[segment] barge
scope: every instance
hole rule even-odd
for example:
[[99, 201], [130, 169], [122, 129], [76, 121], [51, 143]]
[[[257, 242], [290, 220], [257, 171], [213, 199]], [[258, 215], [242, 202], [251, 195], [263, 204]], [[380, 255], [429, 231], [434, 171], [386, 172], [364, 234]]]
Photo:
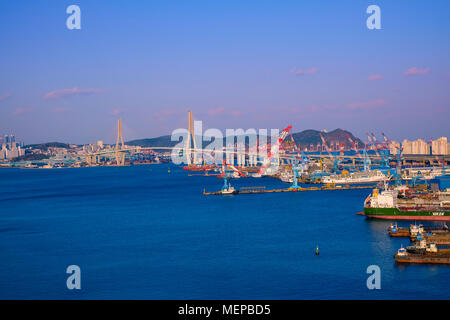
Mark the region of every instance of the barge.
[[404, 263], [427, 264], [450, 264], [450, 249], [438, 249], [434, 243], [430, 243], [424, 250], [418, 250], [412, 251], [409, 246], [408, 249], [401, 247], [394, 256], [395, 261], [398, 263]]
[[438, 245], [450, 245], [450, 235], [449, 231], [444, 233], [424, 233], [419, 235], [413, 236], [415, 235], [411, 235], [411, 238], [410, 238], [412, 242], [416, 241], [421, 237], [429, 243], [432, 242], [437, 244]]
[[397, 223], [392, 223], [388, 229], [388, 232], [391, 237], [409, 237], [413, 240], [418, 236], [416, 235], [421, 234], [442, 235], [448, 235], [450, 238], [450, 230], [446, 224], [439, 228], [425, 227], [422, 225], [411, 224], [409, 227], [398, 227]]
[[[339, 186], [332, 186], [310, 187], [306, 188], [300, 187], [296, 188], [274, 189], [265, 189], [265, 187], [244, 187], [239, 190], [235, 189], [233, 190], [232, 194], [254, 194], [273, 193], [292, 192], [315, 191], [325, 191], [340, 190], [363, 189], [370, 189], [374, 186], [349, 186], [347, 185], [343, 186], [337, 185]], [[227, 195], [231, 193], [224, 191], [224, 187], [221, 191], [211, 192], [206, 192], [205, 188], [202, 195]], [[227, 189], [225, 186], [225, 190]]]

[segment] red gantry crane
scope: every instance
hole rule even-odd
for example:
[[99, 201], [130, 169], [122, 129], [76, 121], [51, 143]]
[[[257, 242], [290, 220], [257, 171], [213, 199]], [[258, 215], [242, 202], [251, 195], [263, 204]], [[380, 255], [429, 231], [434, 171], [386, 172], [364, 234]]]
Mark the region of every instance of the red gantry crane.
[[277, 140], [273, 146], [268, 153], [268, 157], [266, 158], [256, 176], [261, 176], [265, 174], [267, 169], [270, 167], [273, 156], [278, 154], [281, 145], [288, 135], [292, 127], [290, 124], [289, 126], [282, 130]]

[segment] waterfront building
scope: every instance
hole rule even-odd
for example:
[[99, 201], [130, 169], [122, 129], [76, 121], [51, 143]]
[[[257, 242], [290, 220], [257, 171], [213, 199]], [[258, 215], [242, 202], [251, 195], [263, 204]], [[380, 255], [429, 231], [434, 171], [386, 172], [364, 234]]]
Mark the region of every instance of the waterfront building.
[[15, 136], [11, 134], [12, 135], [5, 135], [0, 146], [1, 146], [0, 156], [0, 160], [10, 160], [17, 157], [24, 155], [24, 151], [22, 147], [21, 149], [21, 144], [15, 141]]
[[424, 155], [428, 155], [429, 153], [429, 146], [426, 141], [422, 139], [418, 139], [414, 141], [409, 141], [405, 138], [402, 143], [403, 149], [403, 153], [406, 154]]
[[403, 151], [404, 154], [412, 154], [412, 142], [407, 140], [408, 139], [404, 139], [402, 143]]
[[419, 139], [414, 141], [413, 140], [412, 147], [413, 154], [418, 154], [425, 155], [429, 154], [429, 148], [427, 142], [426, 143], [423, 139]]
[[438, 139], [432, 141], [431, 146], [433, 156], [434, 155], [445, 155], [449, 154], [448, 151], [448, 144], [447, 137], [442, 137]]

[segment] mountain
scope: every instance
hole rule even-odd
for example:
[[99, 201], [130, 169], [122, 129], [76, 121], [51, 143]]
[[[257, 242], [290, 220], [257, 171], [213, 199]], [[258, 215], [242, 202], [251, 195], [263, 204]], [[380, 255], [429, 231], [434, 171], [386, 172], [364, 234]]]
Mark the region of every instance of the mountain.
[[48, 150], [49, 147], [58, 148], [64, 148], [69, 149], [70, 147], [70, 145], [65, 143], [55, 142], [51, 142], [47, 143], [30, 145], [26, 145], [25, 148], [30, 147], [34, 149], [39, 149], [44, 151]]
[[171, 136], [169, 135], [165, 135], [167, 136], [162, 136], [154, 138], [141, 139], [129, 141], [124, 144], [131, 146], [152, 147], [171, 147], [175, 146], [178, 142], [179, 141], [171, 141]]
[[[329, 132], [323, 132], [311, 129], [292, 134], [296, 144], [300, 144], [302, 148], [304, 147], [308, 147], [312, 144], [315, 146], [322, 143], [320, 136], [320, 132], [323, 135], [328, 145], [343, 144], [348, 149], [353, 148], [346, 135], [348, 134], [355, 143], [361, 147], [365, 144], [350, 132], [339, 128]], [[174, 147], [179, 141], [171, 141], [171, 136], [167, 135], [154, 138], [134, 140], [125, 143], [127, 144], [125, 145], [147, 147]], [[205, 142], [204, 145], [210, 144], [209, 142]]]
[[302, 148], [305, 147], [309, 147], [311, 144], [315, 146], [318, 144], [322, 144], [320, 134], [322, 134], [328, 146], [339, 144], [337, 145], [343, 144], [346, 149], [352, 148], [351, 144], [347, 137], [348, 134], [352, 140], [360, 147], [364, 147], [364, 143], [358, 138], [354, 136], [351, 132], [339, 128], [329, 132], [324, 132], [312, 129], [292, 134], [296, 144], [300, 144]]

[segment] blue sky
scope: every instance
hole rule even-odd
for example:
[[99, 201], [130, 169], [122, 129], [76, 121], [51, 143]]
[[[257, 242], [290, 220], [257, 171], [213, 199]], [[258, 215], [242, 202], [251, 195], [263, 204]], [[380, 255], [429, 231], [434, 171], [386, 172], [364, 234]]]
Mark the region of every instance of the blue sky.
[[[170, 134], [174, 128], [187, 127], [187, 110], [192, 110], [196, 119], [203, 120], [205, 128], [283, 128], [292, 123], [295, 132], [307, 129], [327, 129], [344, 128], [364, 139], [364, 132], [384, 133], [392, 139], [434, 138], [450, 135], [450, 1], [361, 1], [357, 0], [329, 1], [115, 1], [25, 1], [17, 0], [0, 2], [0, 134], [15, 133], [18, 139], [31, 143], [50, 141], [85, 143], [101, 139], [108, 142], [114, 141], [116, 118], [122, 117], [126, 140]], [[66, 7], [72, 4], [80, 5], [82, 15], [82, 30], [66, 29]], [[380, 5], [382, 30], [367, 30], [366, 25], [366, 7], [371, 4]]]

